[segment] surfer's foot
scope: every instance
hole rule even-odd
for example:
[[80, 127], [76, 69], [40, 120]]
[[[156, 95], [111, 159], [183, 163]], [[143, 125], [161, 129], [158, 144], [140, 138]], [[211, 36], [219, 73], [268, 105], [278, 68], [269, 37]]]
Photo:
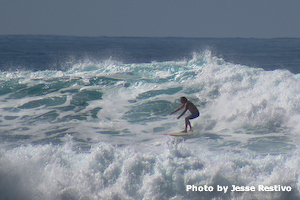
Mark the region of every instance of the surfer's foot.
[[180, 131], [183, 133], [187, 133], [187, 130], [182, 130], [184, 131]]
[[193, 132], [193, 129], [188, 130], [191, 132]]

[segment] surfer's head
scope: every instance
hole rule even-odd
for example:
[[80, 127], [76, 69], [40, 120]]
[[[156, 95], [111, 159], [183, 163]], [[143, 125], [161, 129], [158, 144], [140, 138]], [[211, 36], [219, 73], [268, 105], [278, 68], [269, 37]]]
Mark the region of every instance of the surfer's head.
[[185, 97], [180, 97], [180, 99], [182, 103], [186, 103], [187, 102], [187, 98]]

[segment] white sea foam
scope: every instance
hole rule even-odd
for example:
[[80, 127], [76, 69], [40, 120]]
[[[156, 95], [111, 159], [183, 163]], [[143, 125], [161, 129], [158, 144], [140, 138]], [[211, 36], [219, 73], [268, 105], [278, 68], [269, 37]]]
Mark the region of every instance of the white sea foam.
[[[266, 71], [262, 69], [238, 65], [226, 62], [222, 59], [213, 56], [208, 51], [201, 54], [195, 54], [191, 61], [176, 61], [133, 64], [124, 64], [110, 60], [99, 62], [88, 60], [73, 64], [73, 68], [66, 71], [10, 72], [2, 73], [0, 78], [2, 82], [1, 109], [1, 147], [0, 175], [2, 199], [170, 199], [295, 199], [299, 197], [299, 160], [298, 143], [299, 139], [300, 99], [299, 76], [284, 70]], [[188, 97], [200, 110], [200, 117], [192, 120], [194, 135], [187, 138], [171, 138], [162, 134], [168, 132], [177, 131], [184, 128], [184, 119], [177, 120], [175, 115], [168, 114], [181, 105], [178, 99], [181, 95]], [[187, 192], [185, 188], [187, 184], [204, 186], [231, 185], [253, 186], [264, 185], [283, 185], [293, 187], [292, 192], [230, 192], [222, 194], [216, 191], [203, 193]]]
[[[294, 199], [298, 197], [299, 181], [296, 175], [299, 173], [299, 156], [298, 152], [291, 156], [277, 155], [262, 156], [248, 151], [242, 153], [209, 151], [199, 146], [197, 150], [191, 150], [188, 143], [172, 144], [170, 140], [161, 146], [154, 146], [157, 150], [147, 153], [139, 151], [140, 146], [135, 146], [118, 148], [104, 143], [100, 143], [94, 146], [89, 153], [76, 153], [72, 147], [72, 141], [69, 140], [66, 144], [61, 146], [45, 145], [18, 147], [12, 150], [1, 152], [1, 195], [2, 199], [96, 199], [172, 199], [209, 199], [219, 197], [223, 199], [251, 199], [255, 198], [272, 199]], [[291, 192], [258, 192], [260, 191], [242, 193], [229, 191], [225, 194], [217, 191], [209, 192], [198, 192], [186, 191], [185, 186], [191, 184], [200, 186], [208, 185], [215, 188], [219, 185], [229, 186], [234, 185], [250, 186], [267, 185], [281, 185], [293, 187]]]

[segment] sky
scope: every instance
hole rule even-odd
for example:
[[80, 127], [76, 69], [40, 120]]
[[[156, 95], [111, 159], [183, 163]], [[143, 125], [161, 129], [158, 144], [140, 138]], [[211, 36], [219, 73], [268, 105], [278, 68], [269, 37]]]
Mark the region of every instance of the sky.
[[261, 38], [293, 37], [300, 38], [300, 1], [296, 0], [0, 0], [0, 35], [30, 34], [39, 35], [70, 35], [74, 36], [149, 37], [228, 37]]

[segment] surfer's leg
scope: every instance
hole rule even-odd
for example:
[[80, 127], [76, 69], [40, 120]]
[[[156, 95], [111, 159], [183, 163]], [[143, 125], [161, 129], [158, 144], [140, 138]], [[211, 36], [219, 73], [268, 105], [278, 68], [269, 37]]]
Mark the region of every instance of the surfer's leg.
[[187, 119], [188, 123], [189, 126], [191, 131], [192, 131], [192, 127], [189, 119]]
[[197, 112], [194, 112], [186, 118], [186, 129], [185, 129], [187, 132], [187, 128], [188, 124], [190, 127], [190, 131], [193, 131], [190, 121], [190, 119], [193, 119], [198, 117], [199, 115], [199, 111], [195, 111]]
[[190, 131], [193, 132], [193, 130], [190, 122]]
[[185, 130], [182, 132], [187, 132], [188, 125], [189, 126], [190, 126], [191, 131], [192, 129], [192, 128], [191, 124], [189, 120], [189, 117], [186, 117], [185, 120]]

